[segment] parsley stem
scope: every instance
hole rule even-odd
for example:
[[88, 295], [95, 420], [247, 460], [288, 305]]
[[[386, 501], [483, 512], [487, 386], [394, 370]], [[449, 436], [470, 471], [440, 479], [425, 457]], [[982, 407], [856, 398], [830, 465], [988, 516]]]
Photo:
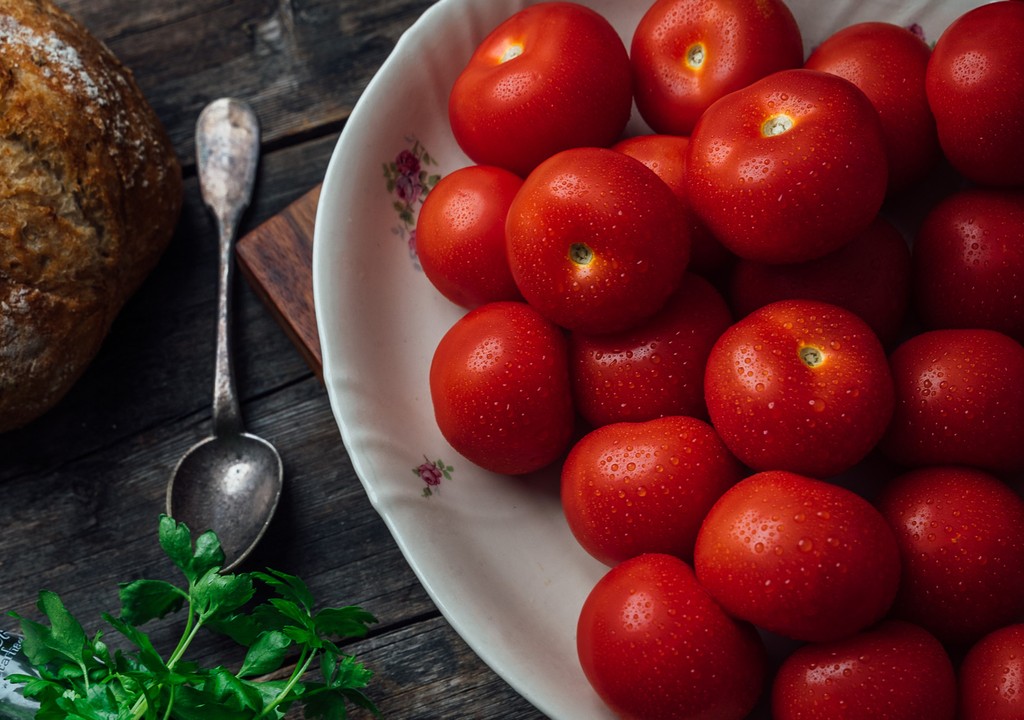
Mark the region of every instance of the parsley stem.
[[148, 709], [148, 701], [145, 694], [140, 694], [133, 706], [131, 712], [131, 716], [132, 720], [140, 720], [146, 713]]
[[77, 663], [82, 672], [82, 676], [84, 684], [84, 688], [87, 695], [90, 688], [90, 681], [89, 672], [84, 662], [79, 661]]
[[192, 610], [192, 606], [190, 602], [186, 626], [178, 645], [168, 660], [167, 665], [168, 669], [173, 669], [184, 654], [196, 636], [198, 632], [203, 625], [203, 621]]
[[175, 687], [172, 686], [169, 690], [169, 697], [166, 709], [164, 713], [163, 719], [167, 720], [171, 717], [171, 713], [174, 706], [175, 692]]
[[[178, 644], [167, 662], [167, 668], [172, 669], [184, 654], [196, 636], [203, 624], [202, 620], [193, 612], [191, 603], [189, 603], [186, 625]], [[141, 720], [145, 715], [148, 709], [148, 702], [146, 697], [143, 693], [136, 701], [132, 709], [131, 720]], [[174, 689], [171, 688], [168, 703], [164, 713], [165, 720], [169, 718], [174, 704]]]
[[311, 652], [308, 648], [304, 648], [295, 669], [284, 688], [281, 691], [272, 701], [267, 704], [257, 718], [257, 720], [266, 716], [278, 705], [282, 703], [291, 693], [292, 690], [311, 665], [313, 660], [316, 655], [315, 651]]

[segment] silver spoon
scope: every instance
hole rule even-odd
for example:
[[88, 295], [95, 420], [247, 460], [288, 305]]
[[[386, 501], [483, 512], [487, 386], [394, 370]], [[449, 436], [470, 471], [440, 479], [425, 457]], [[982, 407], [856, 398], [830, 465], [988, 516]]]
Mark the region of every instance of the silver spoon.
[[166, 490], [167, 515], [185, 524], [196, 534], [212, 529], [218, 534], [225, 556], [224, 572], [232, 569], [246, 557], [265, 532], [278, 503], [282, 486], [283, 470], [280, 456], [270, 443], [244, 430], [235, 384], [230, 335], [234, 239], [240, 219], [251, 198], [259, 156], [260, 132], [258, 119], [247, 103], [224, 97], [205, 106], [196, 124], [197, 167], [203, 200], [218, 221], [220, 255], [219, 293], [213, 407], [213, 435], [190, 448], [178, 463]]

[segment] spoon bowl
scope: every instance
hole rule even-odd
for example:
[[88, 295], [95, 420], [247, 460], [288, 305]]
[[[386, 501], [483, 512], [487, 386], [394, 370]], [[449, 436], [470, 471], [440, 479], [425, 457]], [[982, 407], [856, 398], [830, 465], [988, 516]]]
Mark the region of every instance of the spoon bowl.
[[216, 529], [226, 558], [237, 558], [225, 571], [237, 564], [262, 537], [274, 513], [281, 493], [283, 470], [281, 458], [275, 448], [265, 440], [248, 432], [224, 436], [212, 436], [194, 445], [179, 461], [167, 490], [167, 505], [191, 527]]
[[277, 452], [269, 442], [244, 431], [235, 385], [230, 330], [232, 313], [231, 286], [234, 264], [233, 247], [239, 221], [252, 196], [260, 147], [260, 130], [257, 115], [244, 101], [224, 97], [205, 106], [196, 123], [196, 158], [202, 198], [216, 219], [219, 232], [219, 265], [217, 334], [213, 408], [213, 436], [193, 446], [179, 462], [168, 485], [166, 497], [167, 514], [197, 533], [213, 530], [218, 536], [226, 559], [222, 571], [231, 570], [246, 557], [265, 532], [276, 509], [283, 483], [283, 465]]

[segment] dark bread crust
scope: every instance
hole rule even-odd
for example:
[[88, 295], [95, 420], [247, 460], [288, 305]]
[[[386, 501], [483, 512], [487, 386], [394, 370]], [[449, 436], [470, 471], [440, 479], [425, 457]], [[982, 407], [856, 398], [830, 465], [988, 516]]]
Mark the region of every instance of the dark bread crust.
[[46, 0], [0, 0], [0, 433], [25, 424], [55, 405], [93, 359], [119, 310], [152, 269], [173, 235], [182, 204], [182, 172], [167, 134], [126, 68], [75, 20]]

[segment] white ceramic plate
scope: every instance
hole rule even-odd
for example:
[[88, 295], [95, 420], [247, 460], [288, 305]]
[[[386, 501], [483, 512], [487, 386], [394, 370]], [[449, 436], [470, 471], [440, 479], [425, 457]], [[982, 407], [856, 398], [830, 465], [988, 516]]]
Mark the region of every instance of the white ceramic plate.
[[[464, 311], [443, 299], [424, 277], [410, 248], [417, 210], [436, 178], [470, 163], [452, 137], [446, 117], [449, 88], [478, 43], [497, 23], [532, 2], [528, 0], [439, 0], [405, 33], [358, 103], [339, 140], [326, 173], [316, 220], [313, 269], [315, 303], [328, 393], [345, 444], [364, 487], [417, 576], [448, 621], [482, 659], [542, 712], [554, 719], [612, 717], [587, 684], [577, 662], [574, 632], [579, 609], [592, 586], [606, 569], [578, 547], [561, 516], [555, 472], [516, 479], [485, 472], [458, 455], [441, 437], [434, 420], [426, 377], [436, 342]], [[919, 23], [930, 42], [973, 1], [789, 0], [809, 49], [840, 27], [865, 20], [886, 20], [904, 25]], [[583, 0], [614, 23], [626, 43], [650, 0]], [[634, 115], [629, 130], [634, 133], [648, 130]]]

